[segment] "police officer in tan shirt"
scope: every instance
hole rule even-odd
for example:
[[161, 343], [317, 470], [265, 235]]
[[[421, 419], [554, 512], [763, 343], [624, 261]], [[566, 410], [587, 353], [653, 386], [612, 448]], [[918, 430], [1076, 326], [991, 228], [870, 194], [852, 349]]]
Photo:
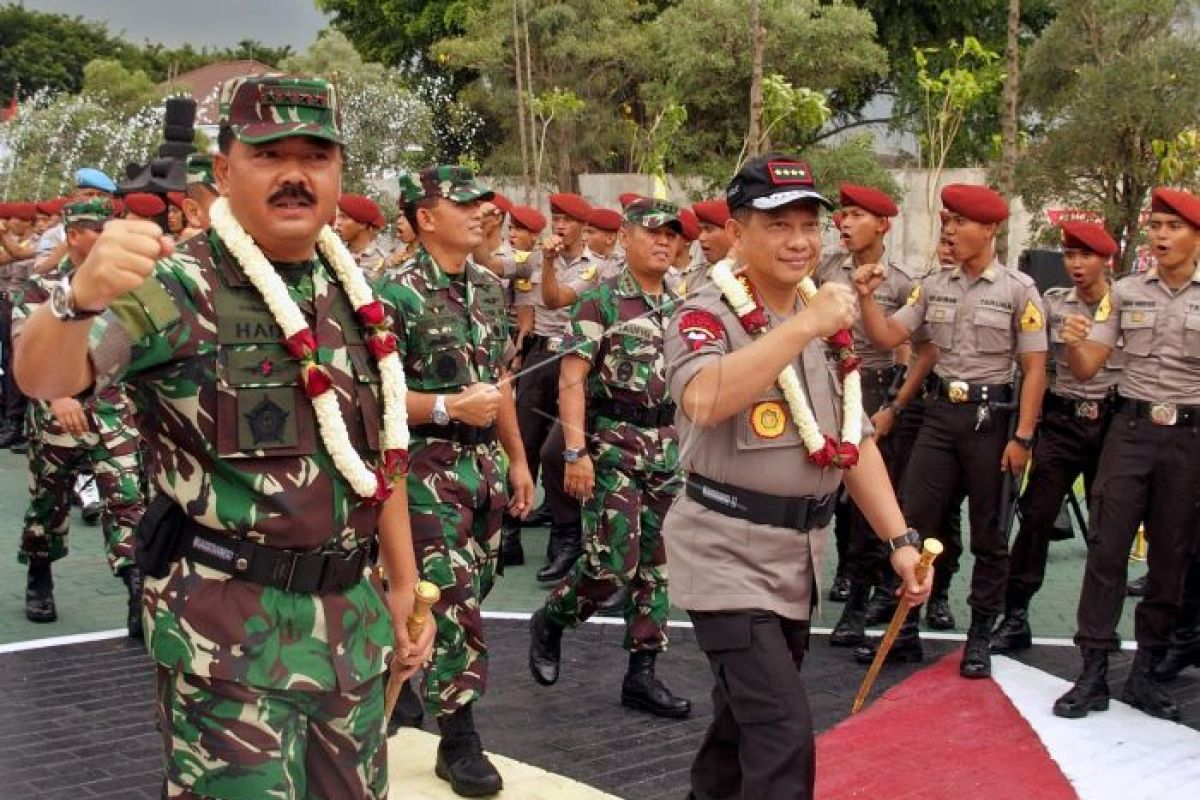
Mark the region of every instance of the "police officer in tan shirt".
[[919, 535], [907, 529], [865, 418], [857, 465], [844, 470], [811, 460], [777, 378], [787, 366], [796, 370], [815, 423], [825, 435], [840, 436], [843, 408], [842, 385], [823, 339], [852, 324], [854, 295], [846, 286], [824, 285], [806, 307], [797, 290], [802, 279], [813, 271], [820, 257], [819, 206], [829, 204], [815, 189], [808, 165], [783, 156], [770, 155], [749, 161], [732, 180], [726, 195], [732, 217], [727, 228], [742, 257], [754, 310], [744, 323], [724, 296], [724, 288], [716, 279], [688, 298], [673, 318], [665, 342], [671, 395], [678, 401], [677, 425], [687, 488], [670, 510], [664, 526], [672, 601], [690, 613], [699, 645], [709, 659], [715, 677], [714, 716], [691, 769], [692, 797], [811, 798], [814, 778], [813, 725], [798, 670], [804, 656], [823, 546], [819, 530], [829, 523], [835, 497], [843, 480], [875, 530], [892, 545], [891, 561], [911, 599], [919, 604], [928, 596], [930, 581], [918, 586], [914, 577]]
[[[966, 487], [969, 503], [972, 552], [975, 560], [969, 597], [972, 617], [959, 674], [968, 679], [990, 676], [990, 636], [1003, 607], [1008, 568], [1007, 534], [999, 524], [1004, 471], [1019, 477], [1028, 462], [1046, 382], [1047, 345], [1044, 306], [1031, 277], [1004, 267], [994, 258], [994, 234], [1009, 212], [1004, 198], [986, 187], [952, 183], [942, 190], [942, 204], [948, 213], [943, 232], [952, 243], [959, 266], [931, 274], [915, 286], [905, 306], [887, 318], [872, 295], [884, 276], [878, 265], [861, 267], [855, 277], [865, 329], [877, 347], [895, 347], [924, 325], [938, 348], [936, 397], [930, 401], [901, 486], [907, 519], [920, 531], [940, 531], [950, 513], [958, 484]], [[1014, 361], [1018, 361], [1024, 377], [1014, 435], [1008, 433], [1014, 399]]]
[[1083, 670], [1074, 687], [1054, 704], [1055, 714], [1077, 718], [1108, 707], [1107, 654], [1120, 646], [1116, 629], [1123, 607], [1128, 554], [1139, 524], [1144, 520], [1149, 546], [1147, 589], [1135, 612], [1136, 654], [1120, 699], [1152, 716], [1178, 721], [1181, 709], [1151, 674], [1165, 657], [1191, 565], [1195, 590], [1195, 559], [1200, 541], [1200, 274], [1195, 252], [1200, 242], [1200, 199], [1185, 191], [1159, 188], [1152, 193], [1149, 235], [1157, 266], [1141, 274], [1130, 275], [1115, 283], [1110, 308], [1099, 308], [1090, 320], [1086, 315], [1070, 315], [1063, 324], [1069, 364], [1077, 380], [1089, 380], [1102, 369], [1120, 340], [1124, 341], [1125, 365], [1119, 381], [1114, 418], [1103, 447], [1091, 499], [1088, 555], [1079, 607], [1075, 643], [1082, 649]]

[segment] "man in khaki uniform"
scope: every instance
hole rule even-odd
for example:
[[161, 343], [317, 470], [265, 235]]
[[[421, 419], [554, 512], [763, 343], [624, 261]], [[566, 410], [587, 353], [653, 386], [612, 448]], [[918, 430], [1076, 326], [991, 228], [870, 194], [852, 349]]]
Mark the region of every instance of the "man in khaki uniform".
[[731, 241], [725, 227], [729, 217], [728, 207], [724, 198], [696, 202], [691, 208], [698, 222], [698, 237], [702, 258], [680, 273], [678, 287], [681, 294], [699, 291], [708, 280], [709, 272], [714, 264], [728, 256], [731, 248]]
[[[994, 236], [1009, 212], [1004, 198], [986, 187], [952, 183], [943, 189], [942, 202], [947, 214], [943, 232], [953, 244], [959, 266], [934, 273], [915, 286], [904, 307], [888, 318], [873, 297], [884, 276], [879, 265], [861, 267], [855, 275], [865, 330], [877, 347], [896, 347], [924, 325], [939, 350], [935, 397], [930, 401], [902, 483], [901, 495], [908, 520], [920, 531], [942, 531], [960, 486], [965, 487], [969, 500], [972, 554], [976, 558], [968, 602], [973, 613], [960, 673], [965, 679], [990, 676], [990, 635], [1004, 606], [1008, 567], [1007, 535], [999, 525], [1004, 471], [1019, 477], [1028, 461], [1046, 382], [1047, 345], [1044, 306], [1031, 277], [1006, 268], [994, 258]], [[1014, 435], [1008, 436], [1014, 399], [1014, 361], [1018, 361], [1024, 377]]]
[[892, 565], [904, 579], [909, 598], [919, 603], [928, 595], [929, 581], [919, 587], [914, 578], [920, 536], [907, 530], [866, 419], [857, 465], [844, 471], [809, 458], [797, 425], [775, 380], [786, 367], [796, 370], [821, 433], [838, 435], [844, 413], [841, 390], [823, 338], [849, 326], [853, 318], [853, 295], [845, 286], [823, 286], [807, 306], [798, 296], [798, 283], [815, 268], [820, 256], [819, 205], [828, 202], [815, 190], [807, 164], [771, 154], [748, 162], [729, 185], [730, 232], [746, 265], [745, 276], [756, 309], [742, 320], [725, 298], [717, 280], [690, 296], [673, 318], [666, 337], [669, 389], [679, 406], [676, 420], [687, 487], [667, 515], [664, 528], [673, 603], [687, 610], [714, 674], [714, 716], [691, 769], [692, 797], [810, 798], [813, 790], [814, 756], [811, 718], [800, 675], [821, 559], [822, 539], [809, 533], [827, 525], [843, 478], [875, 530], [892, 543]]

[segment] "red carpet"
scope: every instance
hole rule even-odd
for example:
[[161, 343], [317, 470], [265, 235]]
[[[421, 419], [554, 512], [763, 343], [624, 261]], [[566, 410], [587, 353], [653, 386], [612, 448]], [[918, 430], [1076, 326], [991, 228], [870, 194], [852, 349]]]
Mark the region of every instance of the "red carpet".
[[1032, 800], [1077, 800], [1077, 795], [1043, 746], [1039, 738], [993, 680], [964, 680], [957, 675], [962, 653], [953, 653], [878, 697], [870, 698], [866, 709], [817, 738], [817, 800], [864, 798], [871, 800]]

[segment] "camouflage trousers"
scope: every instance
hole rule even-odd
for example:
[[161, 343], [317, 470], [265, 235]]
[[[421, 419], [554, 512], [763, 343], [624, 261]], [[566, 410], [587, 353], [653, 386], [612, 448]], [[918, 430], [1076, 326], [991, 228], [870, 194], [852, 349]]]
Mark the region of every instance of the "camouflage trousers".
[[378, 676], [349, 691], [316, 692], [266, 689], [174, 671], [159, 665], [156, 674], [156, 712], [165, 754], [164, 797], [173, 800], [331, 800], [375, 800], [388, 797], [388, 779], [383, 676]]
[[505, 460], [498, 446], [462, 446], [434, 440], [413, 454], [407, 486], [413, 541], [420, 577], [440, 587], [442, 597], [432, 610], [437, 629], [431, 666], [426, 670], [424, 696], [426, 709], [437, 716], [450, 714], [478, 699], [485, 691], [487, 679], [487, 650], [480, 607], [494, 584], [499, 554], [501, 520], [507, 501]]
[[622, 455], [621, 448], [600, 442], [592, 448], [595, 467], [595, 484], [592, 498], [583, 505], [581, 517], [584, 555], [548, 597], [545, 607], [548, 617], [563, 627], [574, 627], [591, 617], [597, 605], [627, 586], [630, 596], [625, 608], [626, 632], [623, 646], [630, 651], [658, 651], [666, 648], [668, 640], [665, 629], [669, 608], [666, 556], [661, 531], [664, 517], [682, 485], [677, 472], [641, 468]]
[[76, 475], [92, 470], [102, 502], [101, 521], [108, 563], [114, 573], [134, 563], [134, 530], [144, 511], [145, 502], [142, 486], [142, 465], [137, 434], [132, 421], [132, 410], [129, 402], [115, 403], [97, 399], [83, 406], [92, 431], [79, 437], [61, 432], [39, 404], [29, 406], [31, 439], [28, 453], [30, 504], [26, 513], [18, 557], [23, 564], [32, 559], [53, 561], [66, 556], [69, 516]]

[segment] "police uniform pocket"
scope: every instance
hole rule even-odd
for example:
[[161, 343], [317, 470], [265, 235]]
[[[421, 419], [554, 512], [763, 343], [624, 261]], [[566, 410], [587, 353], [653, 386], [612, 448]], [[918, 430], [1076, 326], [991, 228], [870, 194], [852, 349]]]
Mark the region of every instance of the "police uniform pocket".
[[311, 405], [300, 384], [300, 364], [279, 344], [261, 344], [250, 346], [220, 346], [217, 353], [216, 430], [216, 445], [219, 455], [226, 458], [311, 455], [316, 449], [315, 420]]
[[957, 312], [957, 307], [950, 305], [929, 303], [927, 307], [924, 321], [930, 333], [931, 341], [940, 348], [946, 350], [953, 350], [953, 340], [954, 324]]
[[1012, 347], [1012, 315], [1008, 312], [992, 309], [979, 309], [974, 313], [972, 329], [975, 336], [977, 353], [1001, 353], [1008, 352]]
[[736, 444], [739, 451], [751, 451], [775, 448], [800, 446], [801, 441], [798, 430], [792, 419], [785, 400], [779, 392], [773, 392], [753, 403], [747, 410], [739, 413], [737, 423]]
[[1157, 312], [1135, 309], [1130, 310], [1122, 310], [1120, 324], [1126, 353], [1140, 357], [1150, 355], [1153, 348], [1154, 330], [1156, 322]]
[[752, 724], [776, 721], [793, 712], [800, 695], [797, 668], [778, 628], [779, 621], [768, 616], [758, 619], [750, 614], [712, 616], [695, 627], [698, 644], [719, 667], [717, 679], [723, 683], [731, 706], [740, 724]]
[[1188, 358], [1200, 358], [1200, 313], [1190, 313], [1185, 317], [1184, 346], [1185, 353]]

